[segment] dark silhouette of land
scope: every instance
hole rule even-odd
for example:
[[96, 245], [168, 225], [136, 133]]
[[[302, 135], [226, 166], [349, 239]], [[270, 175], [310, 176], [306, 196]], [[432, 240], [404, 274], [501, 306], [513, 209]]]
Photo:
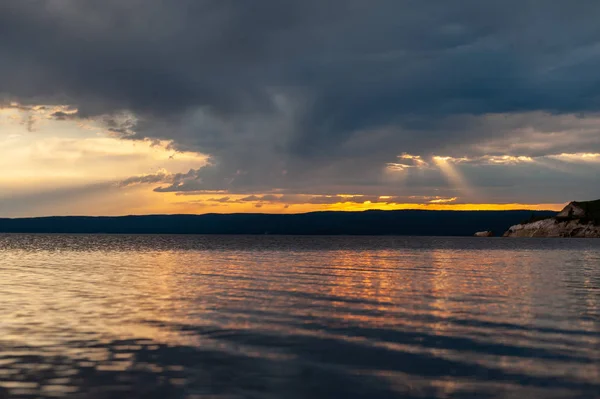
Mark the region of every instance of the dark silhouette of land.
[[216, 214], [194, 215], [160, 215], [105, 217], [50, 217], [7, 219], [0, 219], [0, 232], [7, 233], [98, 233], [121, 234], [269, 234], [292, 235], [404, 235], [427, 236], [472, 236], [476, 231], [490, 230], [496, 235], [502, 235], [509, 227], [529, 218], [554, 217], [556, 212], [549, 211], [442, 211], [403, 210], [399, 211], [329, 212], [316, 212], [301, 214]]

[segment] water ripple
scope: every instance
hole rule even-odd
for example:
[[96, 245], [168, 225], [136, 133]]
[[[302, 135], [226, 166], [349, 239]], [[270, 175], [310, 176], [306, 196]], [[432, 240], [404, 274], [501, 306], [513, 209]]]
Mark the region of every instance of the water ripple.
[[597, 398], [600, 386], [600, 242], [593, 240], [481, 240], [458, 238], [356, 237], [285, 237], [0, 235], [0, 398], [453, 398]]

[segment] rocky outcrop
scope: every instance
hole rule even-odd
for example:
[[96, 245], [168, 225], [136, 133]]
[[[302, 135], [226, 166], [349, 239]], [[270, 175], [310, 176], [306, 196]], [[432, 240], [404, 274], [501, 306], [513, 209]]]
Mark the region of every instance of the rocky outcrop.
[[590, 223], [582, 224], [579, 220], [561, 221], [554, 218], [544, 220], [531, 223], [517, 225], [510, 227], [508, 231], [504, 234], [504, 237], [570, 237], [593, 238], [600, 237], [600, 227]]
[[600, 200], [596, 201], [584, 202], [572, 202], [553, 218], [528, 222], [512, 226], [504, 235], [504, 237], [567, 237], [590, 238], [600, 238]]
[[483, 231], [481, 232], [477, 232], [473, 235], [476, 237], [493, 237], [493, 232], [491, 231]]

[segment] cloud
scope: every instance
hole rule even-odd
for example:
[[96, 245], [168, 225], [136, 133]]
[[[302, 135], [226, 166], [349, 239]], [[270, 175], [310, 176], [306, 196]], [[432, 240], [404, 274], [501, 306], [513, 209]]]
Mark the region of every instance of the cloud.
[[[26, 111], [36, 113], [40, 118], [40, 128], [32, 131], [17, 123], [3, 123], [0, 132], [0, 168], [3, 172], [0, 177], [0, 186], [17, 194], [36, 188], [59, 188], [77, 186], [87, 186], [100, 182], [111, 181], [115, 183], [135, 175], [126, 185], [131, 185], [140, 175], [157, 174], [173, 174], [201, 166], [206, 163], [206, 156], [191, 152], [179, 152], [169, 147], [169, 142], [149, 140], [130, 141], [107, 136], [99, 133], [94, 127], [83, 128], [75, 120], [59, 121], [45, 118], [55, 111], [51, 108]], [[5, 109], [0, 112], [0, 123], [4, 115], [19, 115], [24, 110]]]
[[296, 194], [288, 194], [280, 195], [269, 194], [265, 195], [233, 196], [211, 197], [194, 201], [202, 203], [239, 204], [247, 203], [264, 204], [283, 204], [288, 206], [297, 205], [318, 205], [347, 204], [358, 204], [373, 203], [394, 205], [392, 204], [429, 203], [433, 204], [454, 202], [458, 199], [456, 197], [446, 198], [438, 196], [388, 196], [366, 195], [318, 195]]
[[169, 173], [166, 169], [162, 169], [152, 174], [146, 174], [135, 176], [130, 177], [119, 182], [118, 184], [120, 187], [124, 187], [141, 184], [155, 184], [160, 183], [169, 182], [173, 180], [173, 175]]
[[572, 162], [585, 163], [589, 162], [594, 163], [600, 163], [600, 153], [563, 153], [559, 154], [550, 156], [550, 158], [559, 160], [567, 162]]
[[[137, 183], [160, 183], [157, 192], [227, 191], [233, 193], [321, 193], [406, 194], [407, 186], [415, 196], [434, 189], [443, 189], [450, 198], [456, 194], [431, 163], [432, 156], [470, 159], [471, 165], [524, 163], [524, 159], [569, 153], [600, 152], [600, 48], [596, 17], [600, 12], [600, 4], [590, 1], [541, 3], [533, 1], [482, 2], [473, 0], [424, 2], [381, 0], [372, 3], [356, 0], [282, 2], [274, 0], [255, 2], [186, 0], [171, 2], [152, 0], [85, 2], [74, 0], [51, 0], [35, 2], [7, 2], [0, 7], [0, 87], [6, 102], [25, 108], [41, 104], [67, 107], [47, 114], [58, 120], [84, 119], [100, 122], [117, 137], [129, 140], [151, 139], [171, 142], [175, 150], [209, 154], [211, 164], [166, 178], [157, 175], [138, 178]], [[386, 167], [405, 174], [402, 178], [386, 172]], [[405, 153], [419, 158], [402, 158]]]

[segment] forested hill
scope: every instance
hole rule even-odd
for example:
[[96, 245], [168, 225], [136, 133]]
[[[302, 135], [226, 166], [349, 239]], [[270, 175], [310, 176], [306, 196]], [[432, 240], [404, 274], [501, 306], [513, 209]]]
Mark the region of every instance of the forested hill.
[[509, 227], [534, 217], [554, 216], [556, 212], [546, 211], [431, 211], [404, 210], [399, 211], [329, 212], [316, 212], [301, 214], [216, 214], [194, 215], [162, 215], [103, 217], [81, 217], [77, 216], [6, 219], [0, 219], [0, 232], [7, 233], [100, 233], [135, 234], [275, 234], [298, 235], [408, 235], [431, 236], [472, 236], [476, 231], [491, 230], [496, 235], [502, 235]]

